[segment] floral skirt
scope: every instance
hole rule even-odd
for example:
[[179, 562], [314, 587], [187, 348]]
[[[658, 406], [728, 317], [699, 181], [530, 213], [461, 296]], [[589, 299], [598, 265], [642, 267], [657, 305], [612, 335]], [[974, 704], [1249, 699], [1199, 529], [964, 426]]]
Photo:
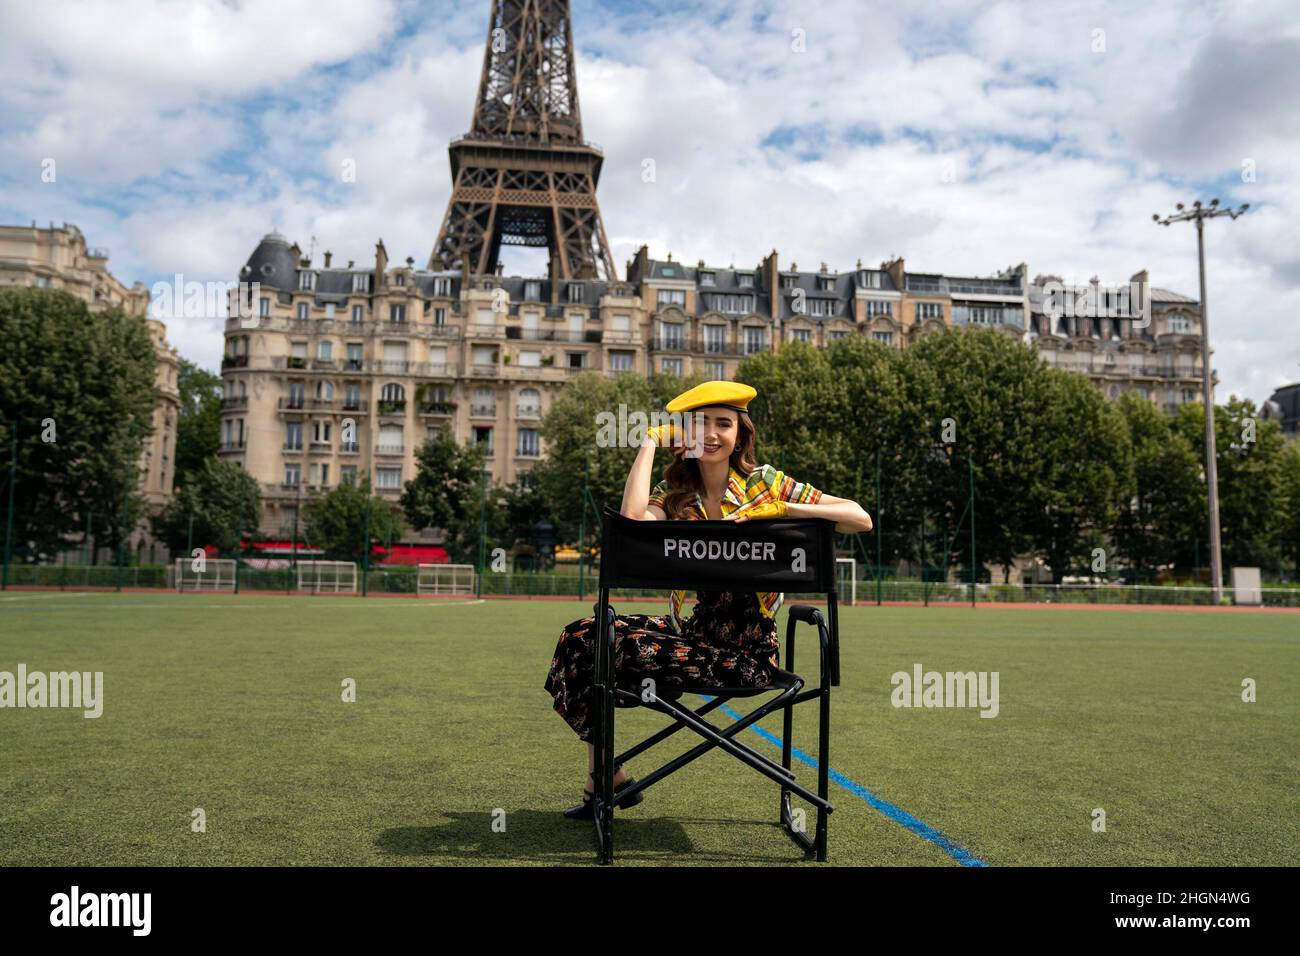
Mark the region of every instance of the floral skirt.
[[[764, 687], [771, 684], [774, 672], [779, 668], [779, 650], [775, 622], [762, 616], [755, 596], [728, 592], [701, 593], [699, 603], [679, 634], [673, 629], [668, 615], [616, 614], [614, 667], [617, 686], [638, 692], [643, 679], [652, 679], [660, 686]], [[585, 617], [563, 627], [544, 686], [553, 699], [555, 709], [583, 741], [591, 742], [596, 629], [593, 617]]]

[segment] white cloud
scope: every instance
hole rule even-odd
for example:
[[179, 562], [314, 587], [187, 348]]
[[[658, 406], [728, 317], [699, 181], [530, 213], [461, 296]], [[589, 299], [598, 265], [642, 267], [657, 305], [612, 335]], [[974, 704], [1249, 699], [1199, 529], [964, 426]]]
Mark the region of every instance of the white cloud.
[[[1292, 332], [1300, 294], [1293, 225], [1300, 207], [1297, 28], [1284, 3], [1050, 4], [936, 2], [904, 5], [831, 0], [792, 3], [710, 0], [675, 11], [580, 3], [575, 12], [583, 131], [604, 150], [600, 205], [619, 269], [641, 244], [683, 260], [752, 266], [772, 248], [804, 268], [846, 269], [901, 253], [915, 270], [984, 275], [1024, 260], [1033, 273], [1122, 281], [1145, 267], [1159, 286], [1197, 295], [1193, 230], [1153, 226], [1150, 214], [1198, 197], [1252, 202], [1248, 216], [1208, 226], [1211, 324], [1222, 388], [1262, 400], [1274, 385], [1299, 378], [1300, 341]], [[261, 235], [272, 227], [345, 261], [368, 262], [381, 235], [393, 260], [428, 258], [450, 193], [446, 143], [468, 128], [481, 67], [487, 0], [429, 5], [420, 0], [288, 0], [234, 6], [206, 0], [126, 0], [116, 4], [15, 5], [0, 36], [0, 178], [7, 194], [0, 207], [10, 220], [59, 218], [80, 223], [93, 244], [113, 246], [113, 269], [124, 278], [233, 278]], [[184, 353], [213, 366], [222, 347], [219, 329], [198, 324], [169, 330]], [[44, 155], [61, 159], [58, 187], [40, 185], [37, 164]], [[507, 268], [536, 264], [537, 256], [507, 255]], [[1242, 160], [1253, 159], [1257, 181], [1241, 183]], [[356, 183], [338, 175], [345, 161], [355, 162]], [[645, 160], [655, 161], [655, 182], [642, 181]]]

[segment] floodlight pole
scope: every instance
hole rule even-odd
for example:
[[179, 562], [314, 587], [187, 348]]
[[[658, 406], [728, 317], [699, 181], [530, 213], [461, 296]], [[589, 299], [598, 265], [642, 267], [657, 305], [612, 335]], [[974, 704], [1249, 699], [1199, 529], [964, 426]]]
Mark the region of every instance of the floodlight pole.
[[1153, 221], [1166, 226], [1179, 221], [1194, 221], [1197, 231], [1201, 328], [1202, 381], [1205, 418], [1206, 475], [1210, 540], [1211, 582], [1211, 603], [1216, 606], [1221, 603], [1223, 581], [1217, 474], [1217, 457], [1214, 415], [1213, 384], [1210, 357], [1203, 229], [1204, 219], [1227, 215], [1234, 220], [1249, 208], [1249, 204], [1244, 204], [1237, 209], [1220, 208], [1216, 197], [1206, 207], [1197, 199], [1189, 210], [1181, 203], [1176, 204], [1177, 213], [1163, 217], [1153, 213]]

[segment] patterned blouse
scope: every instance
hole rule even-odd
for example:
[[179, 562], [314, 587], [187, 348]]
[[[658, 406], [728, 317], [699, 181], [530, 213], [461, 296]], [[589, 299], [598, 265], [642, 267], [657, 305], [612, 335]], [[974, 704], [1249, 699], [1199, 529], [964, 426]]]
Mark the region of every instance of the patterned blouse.
[[[720, 507], [724, 517], [747, 510], [760, 504], [777, 500], [793, 503], [817, 504], [823, 493], [810, 484], [799, 482], [770, 465], [760, 465], [747, 476], [730, 466], [728, 482]], [[757, 592], [761, 611], [767, 618], [774, 618], [783, 601], [784, 594], [775, 592]], [[669, 600], [670, 620], [680, 633], [682, 621], [680, 611], [686, 595], [686, 589], [672, 591]], [[654, 485], [647, 503], [663, 508], [670, 487], [666, 479]], [[701, 496], [697, 492], [694, 512], [689, 515], [689, 520], [708, 520]]]

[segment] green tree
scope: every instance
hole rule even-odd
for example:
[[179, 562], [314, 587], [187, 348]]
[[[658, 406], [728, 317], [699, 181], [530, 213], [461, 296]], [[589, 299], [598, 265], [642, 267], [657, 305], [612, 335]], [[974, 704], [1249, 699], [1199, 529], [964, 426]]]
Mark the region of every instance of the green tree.
[[1023, 479], [1021, 504], [1034, 549], [1043, 556], [1058, 584], [1071, 567], [1100, 568], [1093, 560], [1095, 549], [1106, 547], [1105, 535], [1113, 526], [1117, 501], [1133, 492], [1132, 456], [1128, 430], [1123, 416], [1085, 375], [1058, 369], [1045, 369], [1041, 375], [1039, 398], [1034, 404], [1032, 444], [1035, 454]]
[[1205, 523], [1205, 497], [1196, 450], [1183, 431], [1176, 429], [1170, 416], [1132, 391], [1125, 391], [1114, 405], [1128, 428], [1133, 464], [1133, 485], [1121, 491], [1113, 533], [1115, 552], [1132, 570], [1133, 579], [1146, 580], [1164, 566], [1191, 567], [1195, 557], [1194, 544]]
[[[405, 530], [401, 512], [396, 506], [378, 496], [372, 496], [369, 480], [365, 478], [360, 484], [346, 480], [305, 506], [305, 539], [314, 546], [322, 548], [331, 559], [354, 561], [361, 565], [371, 542], [386, 542], [399, 539]], [[366, 536], [367, 518], [367, 501], [370, 508], [368, 541]]]
[[187, 475], [200, 469], [205, 461], [217, 455], [220, 439], [220, 428], [222, 381], [220, 376], [199, 367], [190, 361], [181, 359], [178, 381], [180, 404], [175, 451], [175, 486], [183, 486]]
[[[625, 415], [662, 413], [669, 399], [702, 380], [659, 375], [647, 379], [628, 373], [613, 378], [589, 371], [578, 375], [557, 395], [539, 430], [547, 446], [547, 457], [533, 468], [542, 497], [550, 504], [558, 542], [576, 542], [582, 524], [585, 499], [582, 492], [585, 475], [587, 489], [597, 509], [620, 507], [628, 473], [638, 450], [634, 444], [603, 440], [618, 429], [602, 430], [602, 423], [618, 422], [620, 405], [625, 406]], [[658, 450], [653, 474], [655, 482], [669, 462], [671, 451]], [[586, 526], [589, 537], [596, 532], [598, 519], [587, 506]]]
[[193, 547], [212, 545], [225, 555], [238, 550], [243, 540], [255, 536], [261, 513], [260, 489], [256, 480], [237, 464], [212, 457], [207, 459], [186, 475], [186, 482], [177, 489], [173, 497], [153, 520], [154, 534], [165, 542], [173, 554], [182, 553], [188, 544]]
[[[0, 481], [7, 481], [12, 431], [17, 426], [17, 472], [14, 490], [14, 556], [19, 560], [37, 560], [57, 554], [71, 537], [79, 539], [88, 524], [97, 544], [116, 548], [144, 513], [144, 500], [138, 493], [138, 462], [150, 431], [156, 398], [154, 349], [144, 318], [126, 316], [118, 309], [92, 313], [80, 299], [60, 290], [0, 288], [0, 448], [4, 467]], [[0, 509], [7, 509], [8, 489], [0, 498]]]
[[[1233, 566], [1276, 567], [1280, 558], [1278, 544], [1285, 497], [1281, 454], [1284, 442], [1278, 422], [1259, 421], [1256, 407], [1252, 401], [1231, 396], [1225, 405], [1215, 405], [1215, 426], [1221, 534], [1225, 584]], [[1187, 403], [1178, 408], [1174, 425], [1193, 446], [1198, 461], [1204, 461], [1204, 406], [1200, 403]], [[1207, 517], [1201, 527], [1200, 539], [1208, 543]], [[1208, 565], [1208, 555], [1203, 547], [1201, 564]], [[1206, 511], [1202, 489], [1202, 515]]]
[[1278, 523], [1278, 537], [1277, 544], [1279, 552], [1291, 565], [1296, 578], [1300, 580], [1300, 440], [1291, 440], [1286, 442], [1279, 454], [1279, 466], [1282, 476], [1283, 502], [1280, 509], [1281, 517]]

